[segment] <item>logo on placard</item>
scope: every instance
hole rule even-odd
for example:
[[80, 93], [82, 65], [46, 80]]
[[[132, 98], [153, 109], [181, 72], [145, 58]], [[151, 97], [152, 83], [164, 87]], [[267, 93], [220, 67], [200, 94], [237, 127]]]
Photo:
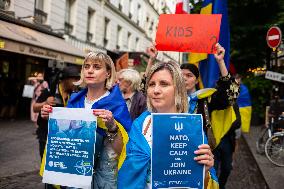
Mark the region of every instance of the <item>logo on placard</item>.
[[53, 167], [53, 161], [49, 161], [48, 165], [51, 167]]
[[92, 169], [93, 168], [90, 162], [84, 162], [84, 160], [80, 160], [82, 161], [78, 161], [74, 167], [75, 167], [77, 172], [80, 174], [85, 175], [89, 173], [90, 173], [90, 172]]
[[175, 131], [176, 129], [179, 133], [182, 129], [183, 131], [183, 123], [178, 123], [180, 122], [176, 123], [175, 124]]
[[62, 169], [66, 169], [67, 168], [64, 164], [63, 162], [59, 162], [49, 161], [48, 164], [50, 167], [58, 168]]

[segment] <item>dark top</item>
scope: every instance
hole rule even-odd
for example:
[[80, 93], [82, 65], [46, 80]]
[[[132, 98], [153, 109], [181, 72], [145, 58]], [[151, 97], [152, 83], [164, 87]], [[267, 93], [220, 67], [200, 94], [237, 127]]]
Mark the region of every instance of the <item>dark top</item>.
[[134, 95], [133, 96], [131, 103], [130, 111], [130, 115], [132, 119], [133, 120], [134, 120], [138, 117], [147, 109], [146, 98], [144, 94], [140, 91], [136, 91]]
[[[199, 99], [197, 105], [197, 109], [194, 113], [202, 114], [203, 116], [203, 120], [204, 126], [209, 126], [211, 123], [210, 124], [210, 119], [206, 120], [205, 109], [209, 110], [208, 111], [209, 117], [214, 110], [223, 110], [234, 104], [239, 94], [239, 85], [235, 80], [229, 73], [228, 76], [224, 77], [220, 77], [220, 78], [217, 82], [216, 87], [217, 91], [213, 93], [210, 97], [201, 99]], [[204, 129], [205, 133], [207, 131], [206, 127]], [[204, 105], [207, 104], [207, 107]]]
[[[45, 141], [47, 140], [48, 128], [48, 120], [44, 119], [41, 117], [41, 113], [39, 111], [39, 115], [37, 121], [38, 127], [36, 132], [37, 134], [37, 138], [41, 141]], [[58, 90], [57, 89], [54, 95], [50, 94], [52, 93], [47, 89], [44, 89], [41, 94], [36, 101], [36, 103], [41, 103], [46, 101], [48, 97], [54, 96], [55, 98], [56, 105], [53, 107], [64, 107], [64, 106], [63, 102], [62, 97]]]

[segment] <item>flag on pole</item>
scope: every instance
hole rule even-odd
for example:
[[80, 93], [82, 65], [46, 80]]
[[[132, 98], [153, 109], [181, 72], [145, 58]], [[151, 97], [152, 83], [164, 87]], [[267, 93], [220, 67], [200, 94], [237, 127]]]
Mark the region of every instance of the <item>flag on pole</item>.
[[[229, 26], [228, 17], [227, 4], [227, 0], [204, 0], [203, 5], [201, 10], [201, 14], [222, 14], [221, 28], [220, 29], [219, 43], [224, 47], [226, 51], [224, 59], [225, 63], [228, 69], [229, 64], [230, 44], [230, 37]], [[218, 80], [220, 72], [219, 69], [218, 65], [215, 59], [213, 54], [208, 55], [203, 53], [202, 54], [190, 53], [189, 58], [189, 63], [193, 63], [198, 64], [199, 61], [199, 65], [200, 75], [201, 77], [203, 86], [206, 87], [214, 87], [217, 80]]]
[[177, 0], [176, 9], [175, 14], [185, 14], [190, 13], [189, 0]]

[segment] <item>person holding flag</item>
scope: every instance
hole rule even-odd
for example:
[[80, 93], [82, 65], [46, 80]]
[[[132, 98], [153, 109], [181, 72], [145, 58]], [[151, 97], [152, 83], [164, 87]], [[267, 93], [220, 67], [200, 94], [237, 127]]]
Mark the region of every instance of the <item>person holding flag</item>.
[[[235, 79], [231, 77], [225, 65], [224, 58], [225, 50], [220, 44], [216, 44], [217, 52], [213, 55], [218, 63], [221, 74], [221, 76], [217, 84], [216, 88], [209, 88], [198, 90], [199, 74], [199, 69], [194, 64], [190, 64], [186, 63], [181, 65], [181, 68], [185, 82], [185, 86], [187, 91], [189, 104], [189, 113], [201, 113], [203, 116], [203, 120], [205, 124], [204, 130], [207, 134], [210, 146], [214, 149], [218, 144], [222, 137], [231, 126], [229, 119], [234, 119], [234, 116], [231, 114], [233, 110], [230, 110], [227, 114], [223, 111], [219, 112], [214, 110], [224, 110], [235, 102], [239, 93], [239, 86]], [[220, 120], [219, 114], [224, 114], [228, 115], [227, 119], [228, 123], [223, 123], [222, 119]], [[222, 127], [216, 127], [216, 125], [219, 125], [222, 124]], [[219, 130], [225, 128], [221, 131]]]
[[[102, 188], [115, 189], [117, 184], [116, 173], [120, 167], [125, 158], [125, 146], [128, 140], [128, 135], [127, 133], [130, 129], [132, 121], [125, 102], [123, 98], [118, 85], [114, 85], [115, 77], [115, 71], [114, 64], [109, 56], [101, 52], [96, 53], [91, 51], [85, 58], [81, 71], [81, 79], [73, 84], [79, 85], [84, 88], [77, 93], [72, 94], [67, 104], [67, 108], [84, 108], [93, 109], [93, 114], [98, 117], [98, 127], [96, 131], [96, 147], [94, 171], [92, 185], [92, 189], [100, 189]], [[45, 104], [41, 110], [41, 116], [46, 119], [47, 119], [52, 111], [52, 106]]]

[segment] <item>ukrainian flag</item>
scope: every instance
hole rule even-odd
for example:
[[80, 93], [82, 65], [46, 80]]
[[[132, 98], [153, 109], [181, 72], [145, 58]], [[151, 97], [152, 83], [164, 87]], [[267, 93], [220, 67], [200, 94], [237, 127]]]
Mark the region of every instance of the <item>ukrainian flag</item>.
[[[151, 178], [149, 178], [151, 163], [151, 149], [143, 134], [142, 135], [142, 130], [143, 124], [147, 116], [148, 116], [152, 113], [146, 111], [137, 118], [133, 123], [130, 130], [129, 135], [129, 140], [127, 146], [127, 157], [118, 171], [118, 178], [117, 183], [118, 181], [117, 189], [145, 189], [148, 180], [148, 184]], [[209, 171], [209, 178], [207, 184], [207, 189], [218, 189], [219, 187], [218, 180], [213, 166]]]
[[[101, 99], [93, 104], [92, 109], [106, 109], [111, 111], [114, 117], [117, 126], [118, 126], [120, 133], [122, 137], [123, 146], [121, 154], [119, 155], [118, 162], [118, 170], [121, 167], [126, 157], [126, 143], [127, 145], [129, 139], [128, 134], [130, 130], [132, 123], [132, 121], [124, 99], [121, 93], [118, 85], [116, 85], [111, 89], [110, 90], [110, 94], [107, 96]], [[70, 108], [84, 108], [85, 104], [84, 106], [85, 97], [87, 93], [87, 89], [84, 89], [79, 92], [71, 95], [70, 99], [69, 99], [67, 107]], [[98, 125], [97, 132], [103, 136], [106, 136], [105, 132], [107, 129], [104, 122], [100, 119], [98, 119]], [[41, 165], [40, 174], [42, 177], [44, 171], [45, 163], [46, 152], [45, 150]]]
[[[224, 59], [226, 64], [227, 68], [229, 67], [230, 41], [230, 37], [227, 6], [227, 0], [204, 0], [203, 5], [201, 10], [201, 14], [222, 14], [221, 26], [220, 31], [219, 43], [224, 47], [226, 51]], [[219, 69], [218, 65], [215, 59], [213, 54], [208, 55], [204, 53], [190, 53], [189, 56], [189, 63], [192, 63], [198, 65], [200, 72], [201, 80], [200, 84], [200, 88], [203, 88], [214, 87], [217, 80], [218, 80], [220, 72]]]
[[243, 84], [241, 84], [240, 87], [240, 94], [237, 100], [237, 104], [238, 104], [241, 116], [241, 126], [242, 132], [249, 132], [250, 127], [251, 115], [252, 111], [251, 100], [249, 92], [247, 87]]

